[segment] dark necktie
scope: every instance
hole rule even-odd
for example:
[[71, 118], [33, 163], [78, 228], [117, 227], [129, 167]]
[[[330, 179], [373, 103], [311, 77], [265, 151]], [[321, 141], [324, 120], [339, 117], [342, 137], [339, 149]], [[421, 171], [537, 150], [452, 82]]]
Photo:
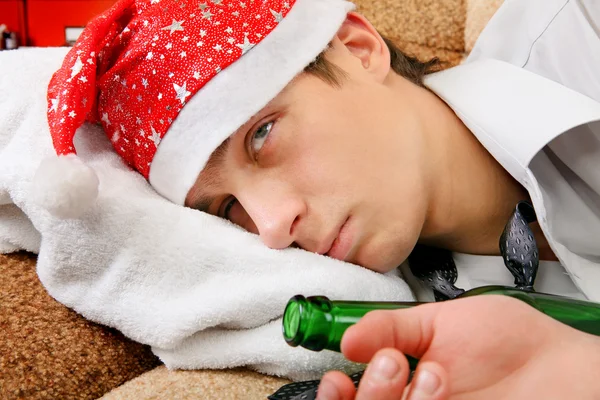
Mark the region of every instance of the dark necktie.
[[[536, 221], [536, 216], [533, 206], [529, 203], [524, 201], [517, 204], [513, 213], [500, 236], [499, 247], [505, 265], [514, 277], [517, 289], [532, 290], [539, 264], [539, 255], [537, 245], [529, 224]], [[413, 251], [409, 257], [409, 263], [411, 272], [433, 291], [436, 301], [452, 299], [463, 293], [464, 289], [459, 289], [454, 285], [458, 275], [451, 251], [419, 245]]]
[[[529, 224], [536, 221], [536, 215], [533, 206], [528, 202], [523, 201], [518, 203], [501, 236], [499, 242], [500, 251], [505, 265], [510, 271], [515, 279], [516, 288], [532, 291], [539, 264], [539, 254], [535, 239], [531, 230]], [[457, 288], [455, 284], [458, 274], [451, 251], [421, 245], [417, 245], [409, 257], [409, 263], [411, 272], [433, 291], [436, 301], [442, 301], [452, 299], [463, 293], [463, 289]], [[283, 385], [277, 392], [268, 397], [269, 400], [315, 400], [320, 380], [314, 380]], [[350, 376], [357, 388], [363, 371]]]

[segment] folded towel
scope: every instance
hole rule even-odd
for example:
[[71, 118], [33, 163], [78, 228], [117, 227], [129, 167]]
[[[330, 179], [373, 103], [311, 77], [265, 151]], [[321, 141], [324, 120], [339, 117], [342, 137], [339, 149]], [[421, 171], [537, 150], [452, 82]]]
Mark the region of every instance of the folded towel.
[[338, 354], [328, 352], [316, 353], [287, 346], [281, 335], [281, 316], [288, 298], [299, 293], [306, 295], [322, 294], [337, 299], [404, 301], [413, 299], [409, 288], [396, 272], [384, 275], [299, 249], [273, 250], [263, 245], [258, 236], [248, 233], [226, 221], [204, 213], [172, 204], [155, 193], [143, 178], [128, 168], [113, 151], [110, 142], [98, 126], [86, 125], [78, 131], [75, 143], [79, 155], [98, 175], [101, 184], [97, 202], [87, 214], [77, 219], [57, 219], [35, 204], [31, 197], [33, 177], [42, 159], [54, 154], [46, 120], [46, 88], [52, 73], [59, 67], [67, 49], [25, 49], [0, 53], [0, 253], [22, 249], [38, 253], [38, 275], [49, 293], [56, 299], [89, 319], [118, 329], [134, 340], [151, 345], [153, 350], [169, 368], [225, 368], [245, 365], [262, 372], [297, 379], [312, 379], [328, 369], [336, 368], [351, 372], [357, 368]]

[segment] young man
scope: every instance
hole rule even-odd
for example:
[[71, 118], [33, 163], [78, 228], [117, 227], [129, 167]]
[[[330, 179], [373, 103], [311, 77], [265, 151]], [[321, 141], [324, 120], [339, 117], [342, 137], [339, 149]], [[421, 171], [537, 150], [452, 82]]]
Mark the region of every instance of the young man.
[[[403, 262], [418, 242], [469, 254], [499, 254], [498, 240], [518, 200], [532, 199], [546, 229], [534, 229], [541, 260], [556, 260], [559, 255], [569, 270], [598, 268], [600, 224], [599, 128], [594, 123], [559, 137], [533, 160], [527, 176], [509, 162], [499, 163], [489, 153], [501, 160], [507, 155], [483, 137], [480, 143], [456, 114], [461, 112], [466, 123], [476, 111], [464, 106], [449, 89], [447, 97], [453, 110], [435, 94], [390, 70], [390, 55], [384, 42], [362, 17], [350, 14], [324, 58], [343, 71], [335, 87], [307, 74], [298, 77], [264, 109], [238, 130], [211, 160], [188, 195], [186, 204], [229, 219], [260, 236], [269, 247], [280, 248], [294, 245], [385, 273]], [[509, 395], [513, 398], [562, 398], [573, 395], [571, 376], [583, 376], [576, 398], [594, 398], [600, 389], [582, 362], [599, 349], [600, 341], [565, 327], [507, 299], [473, 299], [406, 312], [370, 316], [347, 334], [343, 352], [354, 361], [369, 362], [380, 348], [361, 384], [358, 397], [368, 399], [395, 399], [406, 385], [407, 363], [401, 354], [385, 347], [392, 347], [427, 361], [420, 368], [411, 398], [493, 398]], [[529, 16], [535, 5], [507, 4], [484, 36], [473, 58], [481, 57], [478, 52], [499, 52], [513, 45], [508, 37], [498, 50], [489, 44], [517, 14], [525, 13], [524, 21], [543, 20], [537, 46], [530, 47], [524, 65], [600, 100], [598, 61], [593, 58], [600, 46], [588, 23], [572, 36], [585, 43], [577, 49], [554, 38], [577, 25], [582, 7], [588, 18], [600, 19], [600, 9], [591, 3], [546, 5], [544, 16]], [[591, 120], [544, 116], [543, 87], [521, 88], [528, 101], [517, 101], [518, 87], [503, 94], [496, 85], [484, 101], [464, 87], [476, 103], [482, 101], [493, 107], [480, 117], [490, 126], [512, 116], [510, 130], [543, 137], [542, 147], [563, 132]], [[334, 373], [324, 379], [319, 399], [353, 398], [354, 390], [350, 378]], [[543, 278], [571, 296], [581, 294], [566, 278], [559, 263], [541, 263]], [[570, 61], [589, 67], [589, 76], [535, 54], [545, 48], [573, 53]], [[538, 144], [498, 128], [499, 140], [527, 147], [531, 158]], [[598, 300], [594, 277], [575, 274], [585, 295]], [[566, 102], [548, 107], [569, 114], [577, 104]], [[493, 281], [503, 270], [499, 264], [484, 283], [511, 283]], [[526, 321], [512, 331], [499, 330], [518, 319]], [[522, 46], [514, 46], [515, 58], [522, 47], [531, 46], [524, 34]], [[568, 370], [552, 368], [562, 360], [568, 360]], [[469, 76], [460, 83], [476, 84], [477, 77]], [[598, 366], [600, 359], [594, 356], [589, 360]], [[532, 333], [535, 340], [522, 339]], [[436, 90], [434, 77], [429, 81]]]
[[[226, 218], [259, 236], [271, 248], [296, 246], [384, 273], [399, 266], [419, 242], [461, 253], [497, 255], [500, 236], [518, 201], [531, 200], [541, 223], [533, 231], [541, 260], [549, 261], [546, 282], [560, 293], [600, 300], [593, 277], [598, 276], [600, 181], [597, 174], [600, 85], [596, 66], [600, 47], [594, 21], [600, 20], [599, 7], [591, 2], [562, 0], [543, 3], [516, 1], [507, 3], [483, 36], [471, 63], [421, 80], [430, 68], [393, 51], [364, 17], [350, 12], [346, 2], [299, 0], [295, 2], [264, 2], [251, 17], [266, 23], [234, 22], [247, 7], [225, 12], [226, 20], [202, 5], [187, 24], [172, 2], [163, 10], [153, 4], [120, 3], [87, 30], [49, 86], [49, 119], [57, 152], [74, 162], [72, 136], [85, 117], [101, 122], [119, 154], [143, 174], [160, 193], [172, 201]], [[485, 298], [420, 307], [410, 313], [373, 314], [346, 335], [342, 349], [349, 358], [366, 362], [378, 351], [356, 395], [360, 398], [397, 398], [406, 384], [406, 353], [422, 358], [411, 398], [509, 397], [530, 399], [539, 379], [553, 383], [545, 387], [554, 395], [574, 375], [580, 377], [580, 398], [595, 397], [599, 389], [582, 360], [596, 362], [598, 339], [576, 332], [510, 300]], [[336, 375], [325, 377], [320, 398], [352, 398], [355, 394], [349, 379]], [[506, 281], [501, 260], [491, 261], [490, 275], [481, 284]], [[497, 38], [517, 15], [527, 29], [511, 29], [512, 37]], [[516, 319], [525, 321], [518, 330], [497, 331]], [[544, 335], [546, 340], [523, 342], [522, 333]], [[572, 363], [567, 373], [554, 367], [568, 356]], [[574, 91], [524, 70], [529, 69], [571, 87]], [[502, 59], [518, 66], [497, 62], [474, 62], [485, 57]], [[60, 201], [46, 205], [57, 213], [65, 210]], [[85, 56], [99, 51], [98, 65], [92, 55], [88, 67]], [[152, 47], [168, 48], [168, 58]], [[482, 369], [480, 361], [498, 360]], [[206, 33], [206, 23], [220, 33]], [[576, 285], [562, 275], [565, 268]], [[565, 340], [576, 345], [558, 348]], [[572, 64], [590, 67], [574, 71]], [[308, 65], [327, 46], [315, 64]], [[467, 271], [459, 265], [459, 278]], [[556, 60], [545, 54], [551, 48]], [[395, 332], [410, 332], [399, 338]], [[382, 379], [386, 370], [392, 379]]]

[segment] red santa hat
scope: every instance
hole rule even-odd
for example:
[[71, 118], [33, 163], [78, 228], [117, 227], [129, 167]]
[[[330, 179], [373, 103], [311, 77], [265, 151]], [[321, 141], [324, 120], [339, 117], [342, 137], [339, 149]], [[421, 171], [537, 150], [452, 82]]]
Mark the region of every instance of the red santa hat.
[[48, 89], [48, 118], [53, 144], [59, 157], [44, 161], [35, 178], [36, 197], [52, 214], [63, 217], [77, 217], [94, 202], [98, 192], [98, 180], [95, 173], [77, 157], [73, 141], [76, 130], [85, 122], [100, 123], [119, 155], [146, 178], [156, 191], [174, 203], [183, 205], [187, 194], [214, 150], [228, 137], [270, 101], [299, 73], [323, 51], [334, 36], [353, 5], [345, 0], [207, 0], [196, 2], [181, 0], [120, 0], [111, 8], [90, 22], [51, 80]]

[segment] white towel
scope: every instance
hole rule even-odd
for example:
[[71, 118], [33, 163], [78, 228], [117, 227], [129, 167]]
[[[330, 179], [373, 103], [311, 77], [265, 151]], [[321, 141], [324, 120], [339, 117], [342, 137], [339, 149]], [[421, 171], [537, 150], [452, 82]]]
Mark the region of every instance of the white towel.
[[150, 345], [167, 367], [188, 369], [248, 366], [261, 372], [299, 379], [312, 379], [328, 369], [337, 368], [350, 372], [357, 368], [332, 351], [317, 353], [287, 346], [281, 335], [281, 316], [287, 300], [295, 294], [324, 295], [337, 299], [404, 301], [414, 299], [409, 288], [396, 272], [381, 275], [362, 268], [298, 249], [272, 250], [263, 245], [257, 236], [244, 231], [228, 222], [201, 212], [175, 205], [158, 196], [142, 177], [127, 167], [113, 151], [109, 141], [98, 126], [86, 125], [78, 131], [75, 144], [80, 157], [95, 170], [100, 180], [100, 194], [92, 211], [78, 219], [64, 220], [54, 218], [31, 201], [31, 182], [41, 159], [54, 154], [46, 120], [46, 88], [52, 73], [59, 67], [67, 49], [25, 49], [0, 53], [0, 253], [22, 249], [38, 253], [38, 273], [42, 283], [54, 298], [91, 320], [116, 328], [132, 339]]

